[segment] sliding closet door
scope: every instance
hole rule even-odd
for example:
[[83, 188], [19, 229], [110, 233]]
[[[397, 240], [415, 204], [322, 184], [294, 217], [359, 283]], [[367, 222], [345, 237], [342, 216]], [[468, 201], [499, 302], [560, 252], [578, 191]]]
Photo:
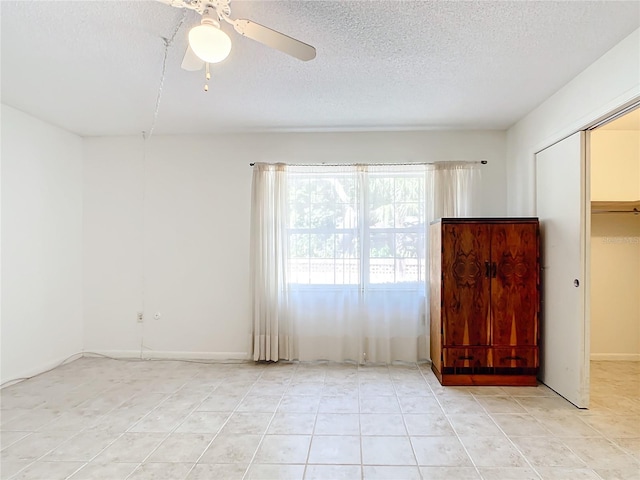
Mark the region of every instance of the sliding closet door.
[[579, 132], [536, 154], [536, 203], [541, 233], [542, 295], [540, 380], [578, 407], [587, 408], [589, 401], [589, 320], [586, 306], [588, 245], [586, 236], [590, 211], [588, 199], [587, 164], [585, 149], [585, 132]]

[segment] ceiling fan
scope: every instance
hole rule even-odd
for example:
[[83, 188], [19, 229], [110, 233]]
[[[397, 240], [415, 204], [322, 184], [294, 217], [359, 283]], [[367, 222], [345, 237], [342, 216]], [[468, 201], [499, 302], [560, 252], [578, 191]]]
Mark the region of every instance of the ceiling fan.
[[189, 33], [189, 45], [183, 58], [182, 68], [189, 71], [198, 71], [206, 64], [220, 62], [227, 57], [231, 49], [231, 41], [225, 32], [220, 29], [220, 21], [224, 21], [232, 25], [238, 33], [282, 52], [304, 61], [315, 59], [316, 51], [314, 47], [279, 32], [247, 19], [230, 19], [230, 0], [157, 0], [163, 3], [178, 8], [184, 8], [194, 10], [202, 16], [200, 25], [193, 27]]

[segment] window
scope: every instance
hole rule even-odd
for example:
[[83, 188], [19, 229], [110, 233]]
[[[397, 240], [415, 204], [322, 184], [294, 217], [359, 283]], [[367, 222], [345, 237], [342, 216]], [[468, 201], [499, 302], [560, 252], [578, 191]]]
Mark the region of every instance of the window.
[[254, 360], [276, 360], [281, 359], [388, 362], [393, 361], [415, 361], [426, 357], [427, 300], [425, 274], [426, 227], [431, 219], [441, 216], [469, 216], [473, 207], [477, 168], [470, 165], [445, 163], [434, 165], [329, 165], [303, 166], [257, 163], [254, 167], [252, 190], [251, 246], [252, 312], [254, 324]]
[[425, 274], [425, 177], [424, 168], [402, 166], [370, 167], [348, 171], [343, 168], [331, 168], [329, 172], [307, 167], [291, 167], [287, 173], [288, 209], [287, 235], [288, 239], [287, 282], [293, 285], [359, 285], [372, 288], [399, 288], [424, 282]]

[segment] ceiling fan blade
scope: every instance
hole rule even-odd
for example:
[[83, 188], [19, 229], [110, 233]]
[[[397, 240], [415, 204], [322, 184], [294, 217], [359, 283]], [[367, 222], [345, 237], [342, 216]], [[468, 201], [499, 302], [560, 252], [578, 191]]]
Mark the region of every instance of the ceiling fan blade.
[[201, 69], [204, 65], [204, 61], [199, 58], [193, 51], [190, 46], [188, 46], [184, 55], [181, 66], [184, 70], [191, 71], [197, 71]]
[[236, 31], [242, 35], [287, 54], [304, 61], [308, 61], [316, 58], [316, 49], [312, 46], [269, 28], [249, 20], [245, 19], [233, 20], [233, 25]]

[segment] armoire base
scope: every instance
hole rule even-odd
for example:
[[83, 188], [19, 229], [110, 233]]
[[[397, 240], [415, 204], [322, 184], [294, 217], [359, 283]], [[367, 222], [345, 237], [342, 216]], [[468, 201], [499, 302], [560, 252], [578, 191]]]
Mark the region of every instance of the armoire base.
[[441, 374], [432, 363], [432, 369], [442, 386], [537, 386], [538, 382], [535, 375], [502, 375], [498, 374], [494, 375], [486, 374]]

